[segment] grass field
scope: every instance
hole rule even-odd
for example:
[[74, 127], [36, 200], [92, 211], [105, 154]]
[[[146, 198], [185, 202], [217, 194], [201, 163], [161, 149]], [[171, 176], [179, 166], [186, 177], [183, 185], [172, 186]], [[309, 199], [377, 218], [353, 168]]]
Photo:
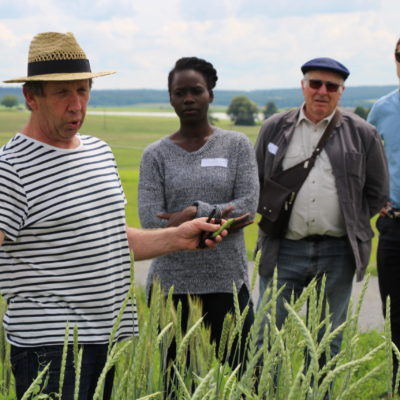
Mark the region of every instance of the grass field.
[[[132, 226], [140, 226], [137, 209], [137, 195], [138, 173], [142, 152], [146, 146], [162, 137], [170, 134], [178, 128], [178, 118], [153, 117], [113, 116], [105, 115], [87, 115], [85, 123], [81, 132], [99, 137], [109, 143], [112, 148], [116, 158], [121, 178], [128, 201], [128, 205], [126, 210], [128, 224]], [[0, 144], [4, 144], [9, 139], [19, 130], [23, 127], [29, 116], [28, 111], [7, 111], [3, 109], [0, 113]], [[254, 145], [258, 134], [259, 126], [239, 127], [234, 126], [228, 121], [217, 121], [217, 125], [226, 129], [238, 130], [246, 134]], [[248, 258], [252, 257], [257, 237], [257, 225], [253, 224], [245, 229], [245, 236]], [[157, 106], [153, 105], [147, 109], [143, 107], [135, 108], [131, 107], [122, 109], [110, 108], [101, 110], [114, 111], [144, 111], [157, 111]], [[376, 274], [376, 237], [373, 243], [373, 250], [371, 256], [369, 270], [372, 274]]]
[[[110, 111], [132, 111], [141, 112], [139, 111], [148, 112], [173, 112], [173, 109], [171, 105], [166, 103], [146, 103], [140, 104], [140, 103], [133, 106], [109, 107], [104, 107], [100, 106], [88, 107], [88, 111], [101, 111], [105, 110]], [[210, 108], [210, 112], [224, 112], [228, 109], [226, 106], [212, 105]]]

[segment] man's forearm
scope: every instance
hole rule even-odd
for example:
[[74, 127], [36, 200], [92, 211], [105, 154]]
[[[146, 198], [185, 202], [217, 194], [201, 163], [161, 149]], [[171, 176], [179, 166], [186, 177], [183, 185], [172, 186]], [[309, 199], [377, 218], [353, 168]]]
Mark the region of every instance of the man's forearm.
[[129, 245], [129, 248], [133, 251], [135, 260], [142, 260], [157, 257], [180, 249], [175, 239], [174, 241], [176, 227], [175, 229], [174, 227], [163, 229], [139, 229], [127, 227], [127, 233]]
[[[134, 252], [134, 256], [135, 260], [142, 260], [156, 257], [179, 250], [194, 250], [198, 247], [201, 232], [205, 231], [212, 232], [217, 231], [220, 225], [206, 222], [206, 218], [198, 218], [191, 221], [187, 221], [176, 227], [163, 228], [157, 229], [139, 229], [127, 227], [126, 229], [130, 249]], [[206, 239], [205, 243], [207, 247], [213, 248], [217, 246], [217, 243], [221, 241], [223, 236], [226, 236], [228, 232], [225, 230], [213, 239]]]

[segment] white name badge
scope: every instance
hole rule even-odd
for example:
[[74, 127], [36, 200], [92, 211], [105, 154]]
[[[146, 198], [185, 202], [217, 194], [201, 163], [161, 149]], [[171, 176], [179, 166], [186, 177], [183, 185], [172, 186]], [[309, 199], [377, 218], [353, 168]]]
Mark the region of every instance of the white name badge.
[[270, 153], [275, 155], [276, 154], [278, 150], [278, 146], [271, 142], [268, 145], [268, 150]]
[[227, 167], [228, 165], [228, 159], [224, 158], [206, 158], [201, 160], [201, 166], [204, 167]]

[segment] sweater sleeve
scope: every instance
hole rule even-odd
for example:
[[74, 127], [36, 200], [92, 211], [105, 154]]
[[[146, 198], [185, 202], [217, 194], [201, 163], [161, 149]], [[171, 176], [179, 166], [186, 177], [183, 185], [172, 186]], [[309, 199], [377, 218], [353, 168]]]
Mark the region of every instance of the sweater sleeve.
[[146, 149], [143, 154], [140, 166], [140, 171], [138, 191], [138, 205], [140, 221], [143, 228], [157, 228], [166, 226], [167, 220], [157, 217], [157, 213], [162, 213], [166, 212], [166, 206], [164, 188], [164, 182], [163, 171], [161, 167], [162, 161], [155, 158], [154, 152]]
[[212, 204], [199, 200], [195, 200], [198, 205], [197, 217], [207, 216], [215, 205], [222, 210], [231, 205], [235, 207], [229, 217], [237, 217], [249, 212], [252, 219], [255, 214], [258, 201], [259, 191], [259, 186], [257, 168], [254, 150], [252, 145], [246, 136], [241, 135], [234, 148], [235, 154], [231, 154], [230, 158], [237, 159], [234, 183], [232, 190], [232, 199], [228, 202], [217, 204]]

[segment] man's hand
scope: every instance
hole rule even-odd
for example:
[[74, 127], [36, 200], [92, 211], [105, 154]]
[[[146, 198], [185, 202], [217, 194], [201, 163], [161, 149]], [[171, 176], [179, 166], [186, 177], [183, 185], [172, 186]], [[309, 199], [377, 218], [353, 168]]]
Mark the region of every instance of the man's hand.
[[157, 216], [163, 219], [167, 219], [168, 221], [166, 225], [166, 227], [178, 226], [187, 221], [189, 221], [195, 218], [197, 214], [197, 207], [195, 206], [188, 206], [180, 211], [172, 213], [158, 213]]
[[385, 206], [380, 210], [379, 215], [382, 216], [387, 216], [387, 215], [389, 211], [392, 207], [392, 203], [391, 202], [387, 202]]
[[[197, 218], [191, 221], [186, 222], [177, 227], [177, 240], [179, 240], [181, 246], [183, 246], [182, 249], [195, 249], [198, 247], [200, 235], [204, 231], [213, 233], [213, 232], [217, 231], [220, 226], [219, 224], [208, 223], [206, 218]], [[227, 236], [228, 232], [229, 231], [225, 230], [219, 235], [213, 239], [206, 239], [205, 242], [206, 246], [211, 248], [215, 248], [219, 242], [221, 242], [223, 237]], [[221, 224], [226, 221], [222, 220]]]
[[[189, 221], [183, 223], [177, 227], [173, 227], [156, 229], [139, 229], [126, 227], [129, 247], [134, 253], [135, 260], [142, 260], [156, 257], [176, 251], [181, 250], [193, 250], [197, 248], [200, 239], [200, 235], [202, 231], [213, 232], [218, 230], [220, 225], [206, 222], [207, 218], [202, 217]], [[207, 247], [213, 248], [229, 233], [225, 230], [213, 239], [206, 239], [205, 243]]]

